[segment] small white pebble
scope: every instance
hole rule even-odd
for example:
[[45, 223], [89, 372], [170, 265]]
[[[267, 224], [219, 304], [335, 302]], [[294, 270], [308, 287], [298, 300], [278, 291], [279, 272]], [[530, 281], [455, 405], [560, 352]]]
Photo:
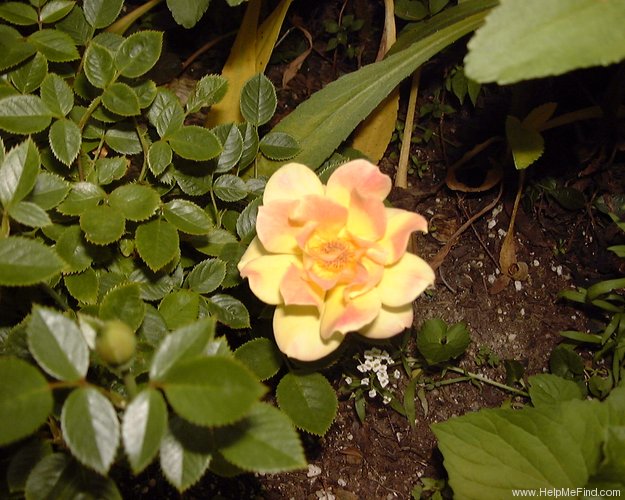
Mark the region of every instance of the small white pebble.
[[312, 478], [320, 475], [322, 470], [321, 471], [321, 467], [318, 466], [313, 464], [309, 464], [308, 466], [307, 477]]
[[353, 440], [353, 435], [350, 433], [348, 433], [346, 437], [347, 437], [348, 440]]
[[538, 259], [534, 259], [533, 263], [534, 267], [538, 267], [540, 264], [539, 260]]
[[497, 234], [501, 237], [505, 237], [507, 233], [506, 231], [500, 228], [499, 230], [498, 228]]
[[348, 484], [347, 483], [344, 479], [340, 478], [337, 480], [337, 484], [342, 487], [344, 487]]
[[515, 280], [514, 283], [515, 288], [517, 292], [522, 290], [522, 282], [517, 280]]
[[488, 229], [493, 229], [497, 224], [497, 220], [493, 219], [489, 220], [487, 225]]
[[509, 334], [508, 336], [508, 340], [511, 342], [515, 340], [517, 336], [516, 334]]
[[521, 308], [520, 313], [521, 316], [524, 316], [525, 314], [525, 309], [523, 308]]
[[501, 308], [498, 308], [497, 311], [498, 314], [502, 314], [503, 312]]
[[556, 268], [556, 272], [558, 276], [562, 276], [562, 271], [563, 269], [561, 265], [558, 265]]
[[490, 283], [488, 284], [492, 284], [494, 283], [496, 279], [494, 274], [490, 274], [489, 276], [488, 274], [487, 281]]

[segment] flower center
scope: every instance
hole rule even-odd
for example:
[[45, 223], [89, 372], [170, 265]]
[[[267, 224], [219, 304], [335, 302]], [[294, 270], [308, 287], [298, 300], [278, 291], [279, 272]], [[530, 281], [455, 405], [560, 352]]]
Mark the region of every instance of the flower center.
[[315, 255], [318, 264], [329, 271], [339, 272], [347, 265], [353, 261], [354, 259], [353, 245], [346, 241], [338, 239], [322, 243], [316, 250]]
[[354, 279], [359, 260], [363, 253], [351, 240], [341, 237], [325, 238], [319, 235], [313, 235], [308, 241], [304, 250], [304, 263], [311, 279], [326, 290], [331, 288], [338, 283], [348, 283]]

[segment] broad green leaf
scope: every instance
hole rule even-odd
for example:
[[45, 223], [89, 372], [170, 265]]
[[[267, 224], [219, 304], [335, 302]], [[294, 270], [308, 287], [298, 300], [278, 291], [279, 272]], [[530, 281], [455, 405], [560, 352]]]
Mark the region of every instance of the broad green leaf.
[[160, 392], [153, 389], [146, 389], [139, 393], [130, 403], [125, 411], [122, 426], [122, 435], [125, 451], [131, 465], [133, 473], [137, 474], [150, 464], [158, 452], [162, 438], [167, 430], [167, 407]]
[[99, 282], [98, 277], [95, 271], [91, 268], [87, 268], [86, 270], [80, 273], [64, 276], [64, 283], [69, 293], [78, 301], [85, 304], [97, 304]]
[[297, 140], [289, 134], [281, 132], [269, 132], [260, 142], [259, 147], [262, 154], [272, 160], [287, 160], [292, 158], [298, 154], [300, 150]]
[[92, 41], [88, 46], [85, 52], [83, 69], [88, 80], [93, 86], [102, 89], [112, 82], [115, 76], [115, 72], [113, 64], [114, 60], [114, 56], [111, 50]]
[[171, 148], [168, 143], [162, 140], [160, 140], [151, 144], [148, 152], [147, 159], [149, 168], [155, 176], [162, 174], [172, 161], [173, 153]]
[[43, 7], [40, 12], [39, 18], [43, 24], [54, 23], [60, 20], [67, 15], [68, 15], [73, 8], [76, 2], [72, 0], [49, 0]]
[[24, 491], [27, 479], [35, 465], [41, 460], [52, 453], [52, 447], [50, 443], [34, 437], [22, 444], [11, 458], [6, 471], [6, 481], [10, 493], [22, 492]]
[[299, 469], [306, 467], [306, 460], [300, 440], [288, 417], [271, 405], [259, 402], [253, 405], [250, 414], [240, 422], [232, 426], [224, 428], [220, 433], [216, 435], [219, 452], [230, 462], [241, 469], [264, 473], [269, 473]]
[[441, 319], [436, 318], [425, 321], [417, 337], [417, 347], [429, 364], [436, 364], [459, 356], [464, 353], [470, 342], [470, 337], [465, 324], [458, 323], [450, 327]]
[[140, 114], [140, 107], [138, 97], [130, 86], [124, 83], [116, 82], [106, 88], [102, 96], [102, 104], [110, 111], [122, 116], [134, 116]]
[[515, 166], [517, 170], [525, 169], [539, 159], [544, 150], [544, 140], [541, 134], [536, 130], [523, 125], [519, 119], [513, 116], [506, 117], [506, 136], [513, 155]]
[[238, 218], [236, 224], [236, 228], [237, 234], [243, 243], [248, 243], [251, 241], [256, 234], [256, 224], [258, 209], [263, 199], [259, 197], [250, 202], [241, 213]]
[[158, 309], [169, 329], [173, 330], [191, 324], [198, 318], [199, 310], [199, 305], [200, 299], [198, 293], [188, 290], [178, 290], [165, 296], [160, 303]]
[[173, 16], [176, 22], [186, 28], [191, 28], [199, 21], [206, 11], [211, 0], [167, 0], [167, 5]]
[[126, 184], [115, 189], [109, 196], [109, 204], [119, 210], [125, 218], [134, 221], [142, 221], [147, 219], [154, 214], [160, 203], [160, 197], [157, 191], [150, 187], [138, 184]]
[[52, 222], [46, 211], [34, 203], [26, 201], [22, 201], [12, 205], [8, 208], [8, 212], [12, 219], [24, 225], [35, 228], [44, 227], [52, 224]]
[[154, 271], [160, 269], [175, 258], [179, 251], [179, 237], [176, 228], [169, 222], [162, 219], [157, 219], [140, 225], [136, 230], [135, 237], [136, 248], [142, 260]]
[[242, 154], [239, 161], [239, 167], [243, 169], [251, 164], [255, 159], [259, 150], [259, 138], [257, 128], [249, 123], [245, 123], [238, 125], [238, 127], [243, 139], [243, 147]]
[[130, 160], [124, 156], [117, 156], [119, 157], [101, 158], [97, 159], [95, 163], [95, 168], [94, 172], [96, 177], [96, 180], [99, 185], [105, 185], [122, 178], [126, 173], [130, 165]]
[[410, 21], [419, 21], [425, 18], [428, 14], [428, 8], [419, 0], [396, 0], [395, 5], [394, 12], [397, 17], [403, 20]]
[[228, 88], [228, 83], [226, 79], [220, 75], [206, 75], [197, 82], [186, 103], [186, 109], [187, 113], [195, 113], [204, 107], [208, 107], [222, 100]]
[[104, 198], [106, 194], [100, 187], [94, 184], [86, 182], [80, 182], [72, 185], [71, 190], [62, 203], [57, 206], [57, 209], [60, 213], [73, 216], [80, 215], [89, 209], [97, 206]]
[[181, 199], [175, 199], [164, 205], [163, 210], [164, 217], [179, 230], [186, 233], [198, 235], [207, 234], [213, 224], [211, 219], [207, 213], [197, 205], [187, 200]]
[[273, 341], [266, 338], [256, 338], [245, 343], [238, 348], [234, 353], [235, 358], [242, 362], [255, 373], [258, 379], [262, 381], [270, 378], [276, 374], [283, 365], [283, 357]]
[[169, 371], [172, 367], [183, 360], [190, 359], [201, 356], [209, 343], [214, 338], [215, 330], [215, 320], [211, 318], [203, 318], [187, 326], [177, 329], [163, 339], [158, 348], [152, 360], [150, 371], [150, 379], [155, 380], [161, 380]]
[[83, 3], [83, 8], [86, 20], [93, 27], [97, 29], [106, 27], [113, 23], [121, 11], [124, 1], [122, 0], [85, 0]]
[[31, 44], [14, 28], [4, 25], [0, 25], [0, 70], [4, 70], [20, 63], [36, 53], [37, 49]]
[[83, 9], [78, 6], [75, 6], [68, 15], [64, 17], [61, 21], [55, 24], [56, 28], [68, 34], [74, 41], [78, 45], [87, 45], [88, 40], [93, 36], [95, 30], [86, 20]]
[[83, 464], [101, 474], [106, 475], [115, 457], [120, 437], [120, 427], [117, 415], [112, 403], [95, 388], [86, 387], [76, 389], [72, 392], [64, 403], [61, 415], [61, 425], [64, 439], [73, 455]]
[[7, 153], [0, 167], [0, 201], [5, 208], [22, 200], [30, 193], [34, 186], [40, 169], [40, 157], [36, 146], [30, 138], [12, 149]]
[[139, 285], [134, 283], [117, 286], [112, 289], [106, 294], [102, 300], [99, 311], [99, 315], [101, 319], [106, 320], [118, 319], [128, 325], [134, 332], [138, 329], [142, 322], [145, 315], [145, 304], [140, 296], [140, 289]]
[[28, 37], [28, 41], [51, 62], [66, 62], [75, 60], [80, 57], [74, 42], [70, 36], [58, 30], [52, 29], [43, 29], [33, 33]]
[[12, 24], [19, 25], [32, 25], [37, 23], [38, 19], [37, 11], [32, 6], [24, 4], [25, 3], [14, 1], [8, 1], [1, 5], [0, 6], [0, 17]]
[[222, 288], [228, 288], [236, 286], [241, 282], [241, 277], [237, 266], [247, 249], [247, 245], [238, 242], [236, 243], [228, 244], [224, 246], [219, 256], [220, 259], [226, 262], [226, 276], [222, 284]]
[[81, 135], [81, 131], [77, 124], [70, 119], [62, 118], [55, 121], [50, 128], [49, 133], [49, 141], [51, 149], [56, 159], [67, 166], [71, 165], [78, 155], [82, 140]]
[[16, 95], [7, 97], [0, 98], [0, 128], [12, 133], [26, 135], [42, 131], [49, 125], [52, 117], [51, 113], [40, 97], [33, 95]]
[[211, 426], [220, 426], [230, 424], [245, 417], [251, 409], [253, 404], [267, 391], [246, 367], [236, 360], [220, 356], [212, 356], [181, 361], [175, 364], [161, 379], [161, 385], [174, 411], [187, 420], [198, 425]]
[[112, 149], [119, 153], [129, 155], [137, 154], [142, 152], [142, 145], [135, 129], [125, 125], [119, 124], [114, 128], [108, 129], [105, 134], [105, 141]]
[[218, 257], [221, 253], [225, 245], [237, 242], [236, 237], [231, 233], [224, 229], [215, 227], [205, 236], [196, 238], [192, 241], [195, 248], [202, 253], [209, 256]]
[[166, 139], [174, 152], [183, 158], [198, 161], [204, 161], [215, 157], [221, 153], [222, 147], [219, 141], [212, 132], [203, 127], [192, 125], [188, 125], [180, 128], [167, 135]]
[[615, 63], [625, 58], [625, 48], [621, 28], [625, 20], [625, 5], [621, 2], [599, 2], [592, 0], [555, 0], [547, 3], [537, 0], [519, 2], [504, 0], [489, 15], [484, 26], [478, 30], [469, 43], [469, 53], [466, 59], [466, 72], [469, 77], [481, 83], [493, 82], [508, 84], [523, 80], [561, 74], [578, 68]]
[[142, 83], [131, 85], [131, 87], [137, 96], [141, 109], [146, 108], [152, 104], [157, 94], [157, 87], [153, 80], [147, 80]]
[[176, 182], [182, 191], [190, 196], [200, 196], [207, 193], [211, 190], [213, 184], [212, 181], [212, 175], [207, 175], [197, 176], [190, 173], [188, 174], [177, 169], [173, 169], [173, 176]]
[[42, 100], [49, 110], [57, 117], [65, 116], [70, 112], [74, 104], [74, 94], [70, 87], [64, 79], [55, 73], [49, 73], [42, 82], [40, 92]]
[[29, 350], [40, 366], [51, 376], [60, 380], [69, 381], [76, 381], [85, 377], [89, 366], [89, 349], [76, 323], [59, 312], [54, 310], [37, 307], [33, 310], [27, 329]]
[[185, 119], [185, 114], [179, 99], [174, 93], [168, 90], [159, 88], [156, 96], [147, 114], [149, 121], [156, 129], [161, 138], [166, 137], [182, 127]]
[[207, 259], [197, 264], [188, 275], [185, 282], [188, 287], [198, 293], [210, 293], [219, 287], [225, 277], [226, 271], [226, 264], [222, 261], [218, 259]]
[[231, 296], [226, 294], [216, 294], [205, 300], [207, 308], [214, 315], [218, 321], [234, 329], [249, 328], [249, 314], [243, 303]]
[[37, 53], [33, 58], [28, 61], [23, 63], [9, 74], [11, 80], [14, 86], [23, 94], [31, 93], [39, 87], [46, 76], [48, 69], [47, 60], [41, 53]]
[[27, 436], [31, 434], [45, 422], [53, 407], [52, 392], [45, 378], [34, 366], [20, 359], [4, 356], [0, 360], [0, 408], [0, 419], [3, 423], [0, 427], [0, 445], [3, 446]]
[[535, 407], [576, 399], [582, 399], [583, 397], [580, 387], [574, 382], [552, 374], [540, 374], [529, 377], [529, 392], [532, 403]]
[[224, 174], [217, 178], [214, 183], [214, 194], [220, 199], [228, 202], [239, 201], [246, 197], [248, 193], [245, 182], [240, 177], [229, 174]]
[[95, 207], [89, 208], [82, 213], [80, 217], [80, 226], [84, 233], [88, 242], [98, 245], [106, 245], [114, 242], [120, 239], [125, 229], [125, 220], [122, 214], [118, 209], [105, 205], [100, 205]]
[[160, 57], [163, 36], [162, 32], [144, 30], [135, 33], [126, 38], [119, 48], [115, 56], [115, 66], [121, 75], [128, 78], [135, 78], [141, 76], [151, 69]]
[[141, 297], [143, 300], [152, 301], [160, 300], [175, 288], [181, 286], [182, 268], [177, 268], [173, 274], [168, 274], [166, 269], [158, 272], [153, 272], [148, 269], [142, 268], [138, 268], [129, 275], [129, 280], [140, 284], [141, 290]]
[[165, 323], [155, 307], [149, 304], [146, 304], [146, 314], [143, 322], [138, 332], [138, 337], [141, 342], [145, 342], [152, 347], [157, 347], [164, 338], [168, 331]]
[[297, 427], [308, 432], [321, 436], [326, 433], [334, 419], [338, 408], [338, 402], [335, 391], [325, 377], [318, 373], [300, 375], [293, 373], [287, 373], [281, 380], [277, 388], [276, 393], [279, 406], [291, 419]]
[[52, 249], [39, 241], [21, 237], [12, 236], [0, 240], [0, 285], [7, 286], [28, 286], [43, 282], [60, 272], [65, 264]]
[[224, 147], [216, 162], [214, 173], [223, 173], [232, 169], [238, 162], [241, 157], [243, 150], [243, 139], [237, 126], [233, 124], [221, 125], [211, 129]]
[[258, 127], [268, 122], [275, 112], [277, 104], [277, 100], [275, 88], [269, 79], [261, 73], [259, 73], [248, 80], [244, 85], [241, 92], [240, 106], [242, 115], [246, 121]]

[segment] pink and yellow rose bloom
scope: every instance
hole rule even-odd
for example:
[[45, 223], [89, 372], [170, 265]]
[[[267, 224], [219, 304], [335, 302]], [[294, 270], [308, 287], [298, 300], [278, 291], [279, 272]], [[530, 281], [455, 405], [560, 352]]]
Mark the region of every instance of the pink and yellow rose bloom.
[[273, 321], [274, 335], [279, 348], [288, 356], [303, 361], [318, 360], [337, 348], [348, 332], [355, 332], [372, 339], [388, 338], [411, 326], [413, 318], [412, 301], [434, 282], [434, 272], [423, 259], [406, 251], [411, 233], [415, 231], [427, 232], [427, 221], [420, 215], [404, 210], [385, 207], [383, 202], [391, 190], [391, 179], [366, 160], [355, 160], [338, 167], [325, 186], [310, 168], [294, 162], [280, 168], [268, 181], [257, 217], [257, 234], [238, 264], [241, 276], [248, 279], [251, 290], [262, 301], [276, 306]]

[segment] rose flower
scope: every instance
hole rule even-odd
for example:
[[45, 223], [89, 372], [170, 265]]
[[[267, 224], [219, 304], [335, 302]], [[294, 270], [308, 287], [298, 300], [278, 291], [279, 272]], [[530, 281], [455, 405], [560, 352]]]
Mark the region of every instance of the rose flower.
[[410, 234], [415, 231], [427, 232], [427, 222], [422, 216], [405, 210], [385, 207], [383, 201], [390, 192], [391, 180], [374, 165], [364, 160], [353, 160], [337, 168], [324, 186], [311, 168], [295, 163], [284, 165], [268, 180], [257, 218], [257, 236], [251, 243], [238, 265], [241, 276], [248, 279], [251, 290], [263, 302], [277, 306], [273, 318], [274, 335], [278, 346], [287, 356], [303, 361], [310, 361], [322, 358], [337, 348], [347, 333], [354, 332], [371, 339], [387, 338], [401, 332], [412, 324], [413, 314], [412, 303], [434, 280], [434, 272], [424, 260], [406, 251]]

